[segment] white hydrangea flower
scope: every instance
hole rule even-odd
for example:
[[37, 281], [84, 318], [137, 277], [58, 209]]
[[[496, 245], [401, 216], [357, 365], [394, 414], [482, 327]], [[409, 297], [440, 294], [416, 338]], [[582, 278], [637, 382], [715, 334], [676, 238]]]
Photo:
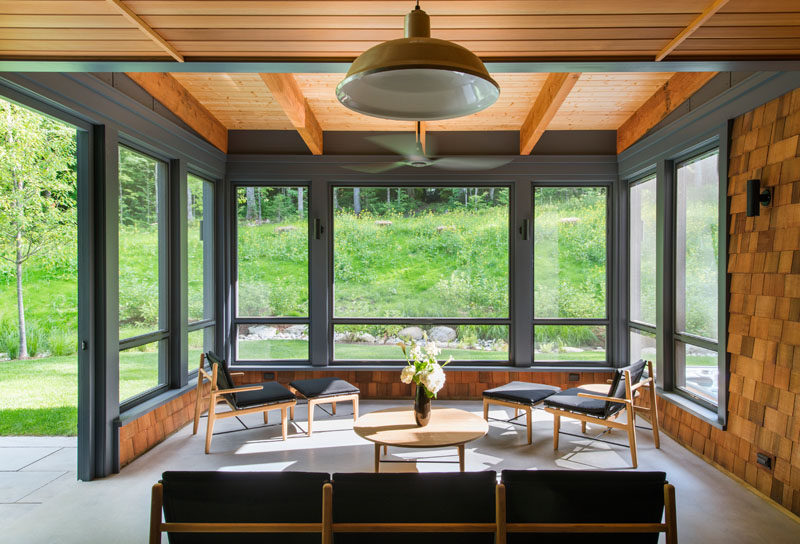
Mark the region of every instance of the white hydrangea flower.
[[410, 365], [406, 365], [401, 372], [401, 376], [400, 378], [402, 383], [407, 384], [412, 383], [415, 373], [415, 367]]
[[413, 344], [413, 345], [410, 351], [410, 357], [412, 360], [421, 361], [423, 358], [422, 352], [420, 346], [417, 344]]
[[435, 357], [440, 354], [441, 350], [437, 346], [435, 341], [426, 341], [425, 351], [429, 357]]
[[446, 378], [445, 374], [441, 366], [437, 363], [434, 363], [429, 366], [427, 370], [421, 374], [420, 379], [426, 389], [435, 395], [443, 388]]

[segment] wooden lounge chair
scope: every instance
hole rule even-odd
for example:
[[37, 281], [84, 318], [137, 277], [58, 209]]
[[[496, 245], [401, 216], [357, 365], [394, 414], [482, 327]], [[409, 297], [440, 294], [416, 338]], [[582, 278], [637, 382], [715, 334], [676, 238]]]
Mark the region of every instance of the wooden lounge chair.
[[[253, 413], [264, 413], [264, 423], [268, 422], [268, 411], [281, 410], [282, 439], [287, 440], [287, 409], [293, 409], [296, 404], [296, 396], [285, 387], [277, 382], [268, 382], [238, 387], [234, 385], [233, 377], [223, 361], [210, 352], [200, 356], [193, 434], [197, 433], [203, 401], [208, 397], [208, 416], [205, 446], [205, 453], [209, 454], [215, 420], [233, 417]], [[221, 402], [228, 404], [230, 411], [216, 412], [216, 405]], [[203, 385], [206, 381], [210, 382], [211, 388], [207, 397], [202, 394]], [[205, 359], [211, 363], [211, 373], [205, 370]]]
[[[593, 423], [606, 427], [626, 430], [630, 449], [633, 469], [638, 466], [635, 428], [635, 412], [649, 412], [654, 439], [655, 447], [659, 449], [658, 420], [654, 376], [652, 362], [640, 360], [632, 365], [616, 370], [608, 392], [604, 395], [583, 387], [569, 389], [547, 398], [544, 402], [546, 411], [554, 415], [554, 428], [553, 432], [554, 450], [558, 450], [561, 417], [576, 419], [582, 421], [582, 432], [586, 432], [586, 423]], [[634, 406], [634, 397], [643, 386], [649, 390], [650, 407]], [[625, 411], [627, 420], [623, 423], [616, 421], [616, 417]], [[648, 370], [648, 376], [644, 377], [645, 366]]]

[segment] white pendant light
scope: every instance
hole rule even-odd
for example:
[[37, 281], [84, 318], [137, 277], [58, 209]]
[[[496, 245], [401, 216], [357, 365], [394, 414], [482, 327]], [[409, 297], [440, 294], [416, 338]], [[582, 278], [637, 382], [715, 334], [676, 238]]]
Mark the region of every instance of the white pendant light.
[[478, 112], [492, 105], [499, 97], [499, 85], [492, 79], [481, 60], [466, 48], [451, 42], [430, 37], [430, 18], [418, 5], [405, 18], [405, 38], [385, 42], [369, 49], [354, 61], [344, 79], [336, 86], [337, 99], [349, 109], [370, 116], [396, 120], [427, 121], [454, 118]]

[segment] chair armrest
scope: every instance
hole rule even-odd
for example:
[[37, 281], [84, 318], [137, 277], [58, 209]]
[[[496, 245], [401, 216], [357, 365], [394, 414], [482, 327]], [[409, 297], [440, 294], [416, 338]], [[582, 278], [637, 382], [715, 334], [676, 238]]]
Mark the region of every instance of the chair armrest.
[[648, 387], [652, 382], [652, 377], [650, 377], [643, 380], [642, 380], [635, 384], [631, 386], [631, 391], [634, 391], [642, 387]]
[[260, 385], [256, 385], [254, 386], [247, 386], [221, 390], [217, 390], [211, 393], [216, 395], [225, 394], [244, 392], [262, 390], [264, 386]]
[[577, 396], [587, 398], [612, 402], [622, 403], [624, 404], [628, 404], [631, 402], [627, 399], [623, 399], [612, 397], [597, 395], [582, 393], [578, 393]]
[[231, 372], [230, 375], [233, 376], [242, 376], [246, 373], [242, 372]]

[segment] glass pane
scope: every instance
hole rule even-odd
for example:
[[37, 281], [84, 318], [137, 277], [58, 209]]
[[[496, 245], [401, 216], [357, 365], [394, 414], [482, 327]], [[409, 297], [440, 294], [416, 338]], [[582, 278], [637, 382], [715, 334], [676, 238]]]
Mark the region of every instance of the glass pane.
[[237, 192], [237, 249], [238, 271], [237, 296], [237, 316], [252, 317], [308, 316], [308, 253], [307, 190], [302, 187], [238, 187]]
[[534, 316], [541, 318], [604, 318], [606, 314], [606, 223], [607, 189], [602, 187], [536, 187], [534, 193]]
[[575, 361], [602, 362], [606, 361], [606, 326], [582, 325], [536, 325], [534, 329], [535, 340], [534, 351], [534, 361]]
[[718, 152], [677, 166], [676, 233], [676, 330], [716, 340], [718, 336], [718, 316], [719, 208]]
[[188, 286], [188, 322], [214, 318], [214, 305], [213, 244], [214, 240], [213, 221], [213, 184], [195, 176], [187, 175], [187, 218]]
[[202, 353], [214, 350], [214, 327], [210, 326], [199, 330], [193, 331], [188, 333], [188, 349], [187, 372], [192, 372], [198, 370], [199, 366], [199, 358]]
[[164, 195], [164, 186], [167, 164], [124, 147], [119, 147], [119, 338], [123, 339], [164, 328], [160, 314], [160, 260], [166, 258], [160, 254], [160, 238], [162, 234], [161, 208]]
[[509, 190], [505, 188], [346, 187], [334, 189], [334, 312], [337, 317], [508, 317], [509, 209]]
[[167, 346], [162, 346], [163, 341], [158, 341], [119, 352], [119, 397], [122, 402], [165, 383], [159, 379], [160, 351]]
[[302, 324], [293, 325], [238, 325], [237, 330], [237, 353], [236, 360], [240, 361], [247, 360], [309, 360], [308, 325]]
[[496, 325], [463, 325], [443, 326], [413, 325], [335, 325], [334, 330], [334, 358], [338, 360], [405, 360], [405, 356], [398, 344], [402, 342], [421, 341], [424, 332], [430, 340], [435, 341], [442, 353], [436, 358], [443, 363], [452, 355], [454, 360], [464, 361], [475, 360], [487, 360], [508, 361], [508, 327]]
[[718, 403], [718, 352], [676, 341], [676, 382], [677, 386], [714, 404]]
[[642, 359], [650, 361], [655, 365], [657, 352], [656, 347], [656, 335], [647, 332], [631, 329], [629, 338], [630, 346], [630, 362], [632, 363]]
[[630, 187], [630, 230], [629, 234], [630, 264], [630, 320], [656, 325], [656, 177], [653, 177]]

